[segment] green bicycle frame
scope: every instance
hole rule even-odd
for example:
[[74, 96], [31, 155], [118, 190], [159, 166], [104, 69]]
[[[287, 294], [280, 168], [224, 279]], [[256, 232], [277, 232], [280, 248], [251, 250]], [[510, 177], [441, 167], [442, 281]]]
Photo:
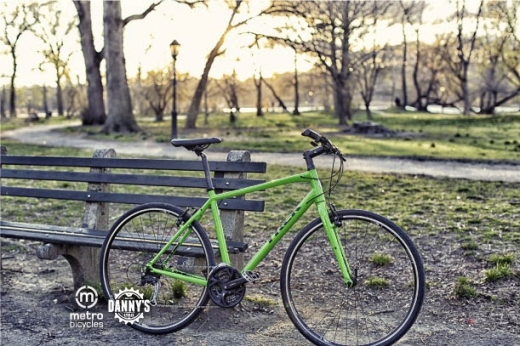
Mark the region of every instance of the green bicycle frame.
[[169, 270], [154, 268], [154, 265], [160, 258], [176, 242], [172, 252], [181, 245], [184, 240], [188, 238], [192, 222], [199, 221], [207, 210], [211, 209], [212, 216], [222, 261], [227, 264], [231, 264], [218, 208], [218, 202], [222, 200], [240, 196], [250, 193], [296, 183], [310, 183], [311, 190], [286, 219], [284, 223], [258, 251], [244, 267], [240, 272], [253, 271], [257, 266], [305, 213], [312, 204], [316, 204], [318, 213], [323, 224], [346, 284], [348, 288], [353, 285], [350, 269], [343, 248], [340, 243], [334, 224], [331, 222], [322, 186], [315, 168], [302, 173], [251, 186], [244, 188], [216, 194], [214, 190], [208, 190], [208, 199], [201, 208], [192, 215], [188, 221], [184, 222], [176, 233], [147, 265], [150, 271], [154, 273], [205, 286], [208, 284], [205, 277], [191, 274], [176, 270]]

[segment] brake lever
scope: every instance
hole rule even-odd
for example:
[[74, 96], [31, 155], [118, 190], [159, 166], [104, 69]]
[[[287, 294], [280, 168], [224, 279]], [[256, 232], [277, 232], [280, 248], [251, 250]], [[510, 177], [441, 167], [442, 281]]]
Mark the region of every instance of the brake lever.
[[347, 161], [345, 157], [343, 155], [341, 151], [336, 147], [334, 147], [335, 154], [344, 162], [346, 162]]
[[312, 141], [309, 143], [315, 147], [319, 146], [319, 144], [317, 142], [313, 141]]

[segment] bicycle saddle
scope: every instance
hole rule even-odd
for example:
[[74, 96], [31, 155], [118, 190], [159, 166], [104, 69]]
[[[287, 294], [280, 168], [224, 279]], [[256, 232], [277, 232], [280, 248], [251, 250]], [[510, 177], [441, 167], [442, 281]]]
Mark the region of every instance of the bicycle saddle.
[[201, 152], [212, 144], [217, 144], [222, 142], [222, 140], [213, 136], [212, 138], [185, 139], [172, 139], [171, 144], [175, 147], [183, 147], [190, 151]]

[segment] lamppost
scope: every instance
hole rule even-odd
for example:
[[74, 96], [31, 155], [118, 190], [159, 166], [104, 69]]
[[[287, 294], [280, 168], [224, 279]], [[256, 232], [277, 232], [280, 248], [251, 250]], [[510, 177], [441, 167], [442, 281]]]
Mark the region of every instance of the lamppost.
[[171, 114], [172, 118], [171, 125], [171, 139], [177, 138], [177, 119], [176, 86], [177, 82], [176, 77], [176, 60], [179, 52], [180, 44], [174, 39], [170, 45], [170, 49], [173, 60], [173, 105]]

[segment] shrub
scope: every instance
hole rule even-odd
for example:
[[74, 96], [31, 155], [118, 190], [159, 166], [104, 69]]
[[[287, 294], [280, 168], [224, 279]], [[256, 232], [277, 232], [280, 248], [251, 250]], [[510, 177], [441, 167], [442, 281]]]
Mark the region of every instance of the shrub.
[[455, 295], [459, 298], [473, 298], [477, 296], [477, 292], [476, 290], [472, 285], [472, 283], [470, 279], [466, 277], [458, 277], [454, 287]]

